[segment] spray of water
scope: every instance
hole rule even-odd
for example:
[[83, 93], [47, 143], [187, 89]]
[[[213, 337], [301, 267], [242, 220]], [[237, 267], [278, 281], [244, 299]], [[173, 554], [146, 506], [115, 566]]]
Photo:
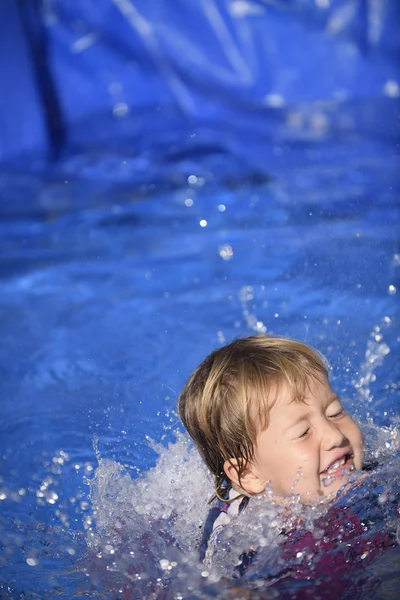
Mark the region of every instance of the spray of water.
[[371, 384], [376, 381], [376, 369], [382, 365], [386, 356], [390, 353], [390, 348], [384, 340], [384, 329], [391, 325], [391, 319], [387, 316], [383, 319], [381, 324], [375, 325], [370, 334], [365, 354], [365, 359], [362, 365], [359, 379], [354, 382], [354, 386], [359, 392], [360, 398], [366, 403], [371, 404], [374, 398], [371, 389]]
[[137, 479], [132, 479], [129, 473], [119, 464], [110, 460], [101, 459], [91, 484], [91, 498], [93, 510], [93, 520], [87, 532], [87, 541], [92, 559], [91, 572], [101, 573], [102, 585], [110, 589], [123, 589], [125, 594], [134, 593], [143, 598], [162, 597], [167, 593], [172, 595], [172, 587], [179, 596], [179, 588], [198, 587], [198, 579], [202, 577], [201, 570], [197, 569], [198, 561], [197, 549], [200, 541], [201, 530], [208, 508], [208, 501], [213, 491], [211, 479], [199, 456], [185, 435], [177, 432], [176, 441], [166, 448], [149, 439], [149, 444], [159, 455], [156, 466]]
[[[377, 552], [398, 542], [400, 513], [398, 508], [400, 459], [398, 431], [397, 426], [379, 427], [371, 421], [362, 425], [366, 446], [366, 461], [375, 465], [371, 474], [352, 473], [350, 482], [342, 490], [334, 502], [304, 507], [296, 495], [278, 504], [271, 490], [251, 499], [246, 510], [222, 528], [213, 532], [204, 564], [199, 562], [197, 550], [208, 508], [208, 501], [213, 492], [211, 480], [198, 454], [185, 434], [176, 432], [176, 441], [167, 447], [148, 439], [148, 443], [158, 455], [156, 466], [135, 479], [118, 463], [98, 457], [99, 463], [91, 484], [92, 515], [86, 526], [89, 557], [86, 567], [97, 594], [100, 588], [109, 597], [184, 600], [182, 599], [284, 597], [285, 584], [292, 579], [315, 579], [327, 598], [339, 591], [335, 588], [345, 572], [373, 559]], [[372, 398], [370, 388], [376, 368], [382, 364], [389, 350], [383, 339], [380, 327], [375, 327], [368, 342], [365, 360], [359, 381], [355, 384], [362, 402], [369, 406]], [[240, 569], [245, 559], [254, 555], [256, 559], [244, 570]], [[332, 588], [326, 589], [323, 584], [329, 571]], [[246, 302], [251, 291], [246, 288]], [[337, 573], [337, 581], [333, 578], [332, 573]]]

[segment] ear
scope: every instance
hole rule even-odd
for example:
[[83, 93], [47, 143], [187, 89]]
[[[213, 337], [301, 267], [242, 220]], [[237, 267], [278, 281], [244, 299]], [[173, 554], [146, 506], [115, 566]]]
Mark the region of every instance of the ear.
[[224, 462], [224, 469], [225, 473], [234, 486], [234, 488], [248, 496], [258, 494], [264, 491], [267, 481], [265, 477], [261, 477], [261, 475], [256, 467], [250, 463], [248, 463], [239, 480], [238, 472], [239, 470], [239, 463], [238, 459], [232, 458]]

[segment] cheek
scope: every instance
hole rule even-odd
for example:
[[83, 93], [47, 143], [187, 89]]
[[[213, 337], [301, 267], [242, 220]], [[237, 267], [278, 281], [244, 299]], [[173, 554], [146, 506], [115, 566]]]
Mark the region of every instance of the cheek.
[[298, 448], [294, 457], [293, 464], [293, 468], [295, 466], [304, 470], [304, 474], [310, 471], [314, 472], [315, 468], [315, 465], [319, 463], [319, 448], [310, 442], [311, 443], [305, 444]]
[[352, 444], [359, 447], [363, 444], [363, 440], [361, 431], [358, 426], [354, 421], [352, 421], [349, 423], [347, 436]]
[[355, 453], [355, 460], [356, 468], [361, 468], [363, 460], [363, 439], [361, 431], [358, 426], [355, 422], [351, 420], [346, 428], [345, 434], [352, 446]]
[[354, 447], [357, 452], [358, 456], [356, 456], [356, 465], [358, 468], [362, 468], [363, 458], [363, 444], [364, 442], [363, 437], [361, 431], [358, 426], [354, 423], [354, 436], [355, 442], [354, 440], [353, 445]]
[[293, 443], [288, 446], [288, 451], [285, 456], [285, 463], [284, 468], [285, 472], [296, 475], [296, 477], [301, 473], [303, 477], [308, 477], [310, 473], [315, 471], [315, 466], [318, 462], [319, 458], [319, 451], [312, 439], [305, 440], [300, 443]]
[[287, 466], [293, 463], [293, 457], [290, 452], [290, 444], [289, 444], [281, 438], [275, 436], [268, 439], [268, 441], [264, 440], [264, 443], [259, 445], [256, 451], [256, 462], [264, 475], [270, 478], [274, 478], [278, 477], [287, 470]]

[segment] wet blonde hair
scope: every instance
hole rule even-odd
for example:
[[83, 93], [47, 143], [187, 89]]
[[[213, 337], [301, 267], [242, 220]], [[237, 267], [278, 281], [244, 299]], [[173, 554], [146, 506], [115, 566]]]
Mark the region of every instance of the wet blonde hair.
[[326, 361], [316, 350], [301, 342], [293, 339], [268, 335], [256, 335], [236, 340], [224, 347], [214, 351], [195, 369], [183, 389], [179, 399], [178, 408], [183, 424], [194, 441], [204, 461], [214, 477], [216, 495], [222, 499], [231, 485], [224, 471], [224, 462], [236, 459], [234, 466], [240, 480], [247, 466], [254, 458], [254, 445], [258, 434], [267, 428], [269, 411], [276, 400], [279, 386], [285, 383], [293, 390], [293, 400], [302, 402], [311, 380], [329, 376]]

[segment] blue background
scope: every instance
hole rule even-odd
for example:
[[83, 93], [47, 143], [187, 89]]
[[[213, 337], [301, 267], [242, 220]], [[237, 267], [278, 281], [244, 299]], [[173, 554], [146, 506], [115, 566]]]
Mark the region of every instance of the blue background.
[[[396, 0], [37, 0], [2, 0], [0, 7], [0, 405], [0, 595], [8, 600], [23, 597], [109, 597], [127, 582], [121, 569], [107, 588], [105, 563], [86, 564], [91, 507], [88, 479], [94, 476], [99, 457], [111, 460], [99, 506], [112, 504], [116, 519], [129, 512], [132, 549], [137, 538], [159, 528], [157, 512], [147, 524], [130, 519], [138, 483], [151, 481], [157, 456], [148, 438], [159, 441], [165, 481], [176, 479], [175, 442], [177, 395], [192, 370], [210, 351], [236, 337], [263, 331], [300, 338], [322, 350], [332, 366], [332, 385], [366, 431], [367, 455], [387, 464], [394, 451], [399, 414], [399, 195], [400, 3]], [[360, 499], [367, 516], [380, 527], [393, 527], [384, 504], [376, 520], [373, 483], [368, 497]], [[123, 464], [131, 477], [124, 478], [126, 504], [113, 495], [113, 469]], [[396, 561], [389, 558], [374, 565], [389, 583], [397, 581]], [[187, 513], [188, 540], [201, 521], [203, 507], [195, 505]], [[375, 584], [361, 568], [353, 583], [359, 596]], [[148, 572], [157, 572], [160, 551], [155, 549]], [[150, 492], [162, 505], [166, 494], [156, 486]], [[180, 495], [187, 499], [186, 472], [182, 472]], [[176, 496], [169, 497], [171, 513], [176, 509]], [[381, 486], [386, 491], [389, 476], [382, 474]]]
[[[291, 121], [291, 138], [301, 139], [315, 129], [326, 132], [327, 126], [337, 134], [374, 128], [376, 133], [391, 138], [398, 136], [397, 122], [399, 87], [400, 4], [395, 0], [206, 0], [199, 2], [187, 0], [32, 0], [28, 2], [2, 1], [0, 9], [0, 161], [33, 160], [54, 158], [80, 149], [112, 147], [137, 154], [145, 152], [168, 154], [173, 144], [188, 150], [216, 146], [243, 154], [237, 139], [245, 136], [258, 142], [285, 129]], [[260, 157], [253, 143], [247, 159], [263, 164], [269, 159], [264, 149]], [[156, 139], [167, 123], [171, 131], [168, 142]], [[323, 116], [309, 124], [310, 108]], [[191, 136], [200, 124], [204, 129], [195, 140]], [[147, 133], [154, 135], [151, 141], [143, 139], [144, 124]], [[301, 117], [288, 119], [295, 107]], [[216, 137], [215, 128], [223, 133]]]

